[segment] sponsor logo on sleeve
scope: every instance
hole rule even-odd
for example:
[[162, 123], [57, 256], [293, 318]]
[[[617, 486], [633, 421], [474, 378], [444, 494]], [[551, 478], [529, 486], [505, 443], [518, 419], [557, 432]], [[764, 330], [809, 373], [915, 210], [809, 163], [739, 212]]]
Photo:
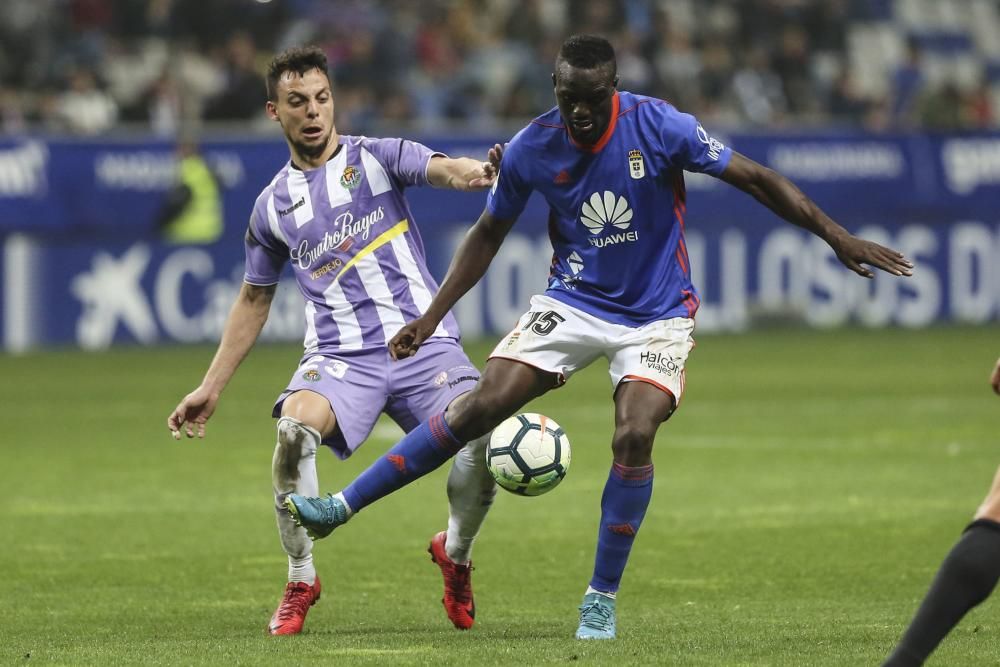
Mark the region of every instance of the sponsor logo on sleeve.
[[708, 156], [713, 160], [717, 161], [720, 157], [725, 148], [724, 144], [712, 137], [711, 138], [701, 124], [698, 124], [697, 129], [699, 140], [707, 146]]

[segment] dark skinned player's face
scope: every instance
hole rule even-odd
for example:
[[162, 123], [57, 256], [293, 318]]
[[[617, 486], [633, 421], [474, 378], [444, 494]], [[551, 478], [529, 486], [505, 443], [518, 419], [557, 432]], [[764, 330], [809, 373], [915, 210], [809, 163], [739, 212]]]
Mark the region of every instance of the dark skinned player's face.
[[618, 80], [611, 73], [609, 67], [598, 67], [590, 69], [576, 68], [563, 61], [559, 61], [553, 75], [554, 91], [560, 113], [573, 139], [583, 145], [594, 145], [607, 128], [611, 118], [613, 98]]

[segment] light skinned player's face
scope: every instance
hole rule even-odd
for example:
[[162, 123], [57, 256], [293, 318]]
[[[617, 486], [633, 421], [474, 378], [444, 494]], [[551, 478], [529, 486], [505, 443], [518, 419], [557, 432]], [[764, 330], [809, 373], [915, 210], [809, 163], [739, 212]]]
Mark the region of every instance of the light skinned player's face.
[[293, 152], [306, 159], [314, 159], [320, 157], [328, 147], [335, 131], [334, 120], [334, 102], [327, 75], [316, 68], [300, 74], [292, 71], [282, 72], [275, 90], [275, 100], [266, 102], [268, 115], [279, 123]]
[[574, 140], [583, 145], [593, 145], [598, 141], [608, 126], [611, 118], [613, 99], [618, 79], [610, 73], [610, 67], [599, 67], [588, 69], [574, 67], [568, 63], [560, 60], [553, 75], [554, 91], [560, 114]]

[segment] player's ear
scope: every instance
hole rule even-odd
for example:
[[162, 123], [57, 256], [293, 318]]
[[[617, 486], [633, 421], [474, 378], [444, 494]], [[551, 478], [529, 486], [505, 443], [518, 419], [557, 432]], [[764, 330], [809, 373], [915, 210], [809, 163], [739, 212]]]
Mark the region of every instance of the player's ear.
[[554, 71], [551, 75], [552, 83], [554, 87], [555, 87], [557, 83], [556, 78], [556, 74]]
[[619, 78], [617, 75], [614, 77], [613, 84], [613, 88], [617, 90], [619, 83]]
[[278, 120], [275, 102], [268, 100], [265, 106], [266, 112], [269, 118], [276, 121]]

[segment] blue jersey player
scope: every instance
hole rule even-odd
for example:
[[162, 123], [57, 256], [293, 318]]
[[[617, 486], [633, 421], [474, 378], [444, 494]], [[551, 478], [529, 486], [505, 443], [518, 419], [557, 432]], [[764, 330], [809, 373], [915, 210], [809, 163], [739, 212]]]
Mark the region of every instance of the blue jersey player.
[[[495, 349], [476, 388], [445, 411], [444, 419], [415, 429], [389, 452], [410, 457], [484, 434], [533, 399], [564, 383], [574, 373], [602, 356], [609, 360], [615, 407], [612, 467], [603, 493], [594, 572], [582, 602], [577, 639], [609, 639], [615, 637], [615, 597], [633, 543], [650, 500], [653, 477], [651, 453], [656, 432], [681, 401], [699, 296], [691, 281], [684, 232], [686, 205], [683, 170], [707, 173], [744, 190], [785, 219], [819, 235], [830, 244], [844, 265], [865, 277], [873, 276], [864, 263], [898, 276], [909, 275], [912, 265], [895, 251], [855, 237], [834, 222], [787, 179], [728, 148], [710, 136], [695, 119], [663, 101], [618, 90], [613, 47], [601, 37], [574, 36], [562, 44], [553, 76], [557, 106], [520, 131], [507, 146], [486, 209], [459, 249], [441, 289], [423, 315], [402, 328], [389, 344], [395, 359], [415, 355], [458, 299], [479, 281], [534, 190], [542, 194], [551, 208], [549, 230], [555, 255], [547, 291], [531, 299], [530, 309]], [[292, 496], [287, 501], [292, 512], [307, 528], [329, 530], [337, 524], [338, 499]], [[376, 498], [396, 488], [390, 462], [378, 461], [349, 486]]]

